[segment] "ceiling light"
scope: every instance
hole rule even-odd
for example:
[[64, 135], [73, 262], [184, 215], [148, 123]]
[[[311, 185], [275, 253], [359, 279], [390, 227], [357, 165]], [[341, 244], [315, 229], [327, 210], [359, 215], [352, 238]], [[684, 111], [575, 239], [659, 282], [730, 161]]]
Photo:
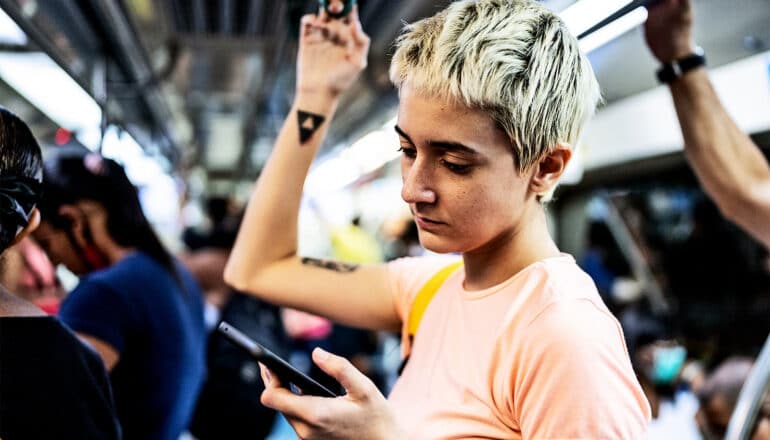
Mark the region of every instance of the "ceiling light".
[[646, 21], [648, 13], [646, 8], [641, 6], [580, 40], [579, 41], [580, 48], [584, 53], [588, 53], [597, 48], [620, 36]]
[[13, 20], [10, 16], [9, 16], [0, 8], [0, 42], [13, 45], [26, 45], [28, 40], [26, 35]]
[[630, 3], [632, 0], [579, 0], [558, 14], [566, 24], [571, 33], [576, 36], [581, 34], [612, 14]]
[[398, 146], [398, 138], [393, 128], [396, 122], [396, 116], [384, 123], [381, 129], [370, 132], [363, 136], [351, 145], [328, 159], [321, 162], [309, 172], [304, 188], [306, 193], [312, 196], [333, 192], [353, 183], [361, 177], [378, 169], [389, 162], [399, 157]]
[[[579, 0], [559, 14], [573, 35], [580, 36], [587, 32], [591, 32], [579, 39], [581, 49], [584, 53], [588, 53], [627, 32], [645, 21], [647, 17], [647, 9], [643, 6], [653, 2], [647, 1], [633, 0]], [[601, 25], [603, 20], [611, 20], [610, 23], [595, 30], [591, 28]], [[621, 15], [616, 19], [612, 21], [613, 15]]]

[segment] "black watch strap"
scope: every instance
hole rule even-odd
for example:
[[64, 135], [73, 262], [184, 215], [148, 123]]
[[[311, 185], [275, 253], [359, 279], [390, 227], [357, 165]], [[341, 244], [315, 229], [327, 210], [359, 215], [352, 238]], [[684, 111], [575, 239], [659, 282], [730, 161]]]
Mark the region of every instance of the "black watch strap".
[[657, 78], [662, 83], [669, 84], [682, 76], [687, 72], [691, 70], [705, 65], [706, 61], [705, 54], [701, 48], [696, 48], [695, 52], [687, 56], [662, 65], [661, 67], [657, 72]]

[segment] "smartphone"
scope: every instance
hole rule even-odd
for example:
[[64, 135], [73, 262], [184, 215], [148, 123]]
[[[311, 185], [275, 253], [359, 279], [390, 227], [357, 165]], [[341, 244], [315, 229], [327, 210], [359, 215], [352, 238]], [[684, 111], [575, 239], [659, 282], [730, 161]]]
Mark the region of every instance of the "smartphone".
[[254, 359], [267, 367], [271, 373], [277, 376], [283, 386], [291, 389], [292, 386], [299, 390], [301, 394], [318, 396], [323, 397], [337, 397], [338, 395], [316, 381], [295, 368], [286, 361], [275, 354], [257, 342], [253, 340], [226, 322], [221, 322], [218, 327], [218, 331], [226, 337], [229, 341], [247, 351]]
[[319, 0], [320, 5], [327, 13], [331, 17], [337, 19], [343, 18], [349, 14], [353, 7], [356, 3], [356, 0], [343, 0], [344, 6], [343, 10], [340, 13], [336, 14], [331, 13], [328, 8], [330, 0]]

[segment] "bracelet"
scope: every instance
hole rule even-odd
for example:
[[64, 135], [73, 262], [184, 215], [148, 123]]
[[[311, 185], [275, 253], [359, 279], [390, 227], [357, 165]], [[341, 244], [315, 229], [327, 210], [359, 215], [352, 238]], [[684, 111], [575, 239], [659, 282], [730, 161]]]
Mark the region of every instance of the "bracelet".
[[665, 84], [669, 84], [682, 76], [687, 72], [696, 68], [706, 65], [706, 60], [704, 52], [702, 48], [696, 46], [694, 53], [679, 59], [673, 61], [669, 63], [664, 63], [656, 72], [658, 81]]

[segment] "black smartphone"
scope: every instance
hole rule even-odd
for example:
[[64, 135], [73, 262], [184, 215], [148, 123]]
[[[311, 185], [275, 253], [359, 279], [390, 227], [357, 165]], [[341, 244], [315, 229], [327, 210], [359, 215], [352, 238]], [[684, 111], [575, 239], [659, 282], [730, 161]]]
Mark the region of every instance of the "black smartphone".
[[320, 5], [327, 13], [331, 17], [337, 19], [343, 18], [349, 14], [353, 7], [356, 3], [356, 0], [343, 0], [344, 6], [343, 10], [339, 13], [335, 14], [329, 11], [328, 7], [330, 3], [330, 0], [319, 0]]
[[277, 376], [283, 386], [291, 389], [292, 385], [298, 389], [302, 394], [324, 397], [337, 397], [338, 395], [308, 376], [298, 370], [281, 358], [257, 342], [253, 340], [235, 328], [223, 321], [218, 325], [218, 331], [226, 337], [229, 341], [247, 351], [254, 359], [263, 364], [274, 374]]

